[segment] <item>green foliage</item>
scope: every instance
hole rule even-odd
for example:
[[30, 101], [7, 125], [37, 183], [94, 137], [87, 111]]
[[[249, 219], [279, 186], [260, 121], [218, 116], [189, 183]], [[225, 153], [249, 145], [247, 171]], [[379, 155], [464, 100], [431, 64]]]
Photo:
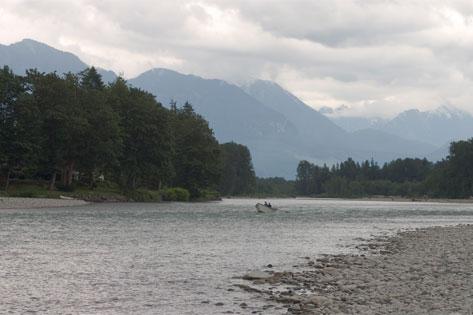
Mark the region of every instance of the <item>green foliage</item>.
[[5, 173], [5, 190], [7, 190], [12, 172], [21, 170], [29, 165], [33, 165], [38, 161], [37, 156], [39, 137], [38, 109], [35, 103], [33, 102], [24, 79], [13, 74], [11, 70], [5, 66], [0, 72], [0, 173]]
[[229, 142], [221, 145], [222, 173], [218, 189], [221, 194], [226, 195], [247, 195], [253, 192], [255, 188], [255, 183], [256, 179], [252, 164], [250, 151], [247, 147], [233, 142]]
[[167, 188], [162, 190], [161, 194], [164, 201], [189, 201], [190, 195], [190, 194], [186, 189], [178, 187], [175, 187], [171, 188]]
[[365, 161], [360, 164], [350, 159], [334, 166], [330, 170], [327, 166], [319, 167], [307, 161], [300, 161], [297, 171], [296, 191], [299, 195], [312, 196], [346, 197], [385, 196], [423, 197], [427, 196], [449, 198], [467, 198], [473, 195], [473, 139], [466, 141], [452, 142], [450, 150], [450, 156], [445, 160], [434, 164], [424, 159], [414, 159], [408, 158], [395, 160], [385, 164], [381, 167], [372, 161]]
[[160, 104], [156, 102], [154, 96], [141, 90], [132, 88], [123, 90], [120, 86], [124, 82], [117, 80], [111, 90], [111, 99], [123, 98], [119, 106], [115, 106], [118, 110], [123, 144], [121, 153], [119, 157], [119, 166], [118, 170], [120, 175], [118, 179], [123, 187], [128, 190], [136, 189], [141, 186], [146, 186], [159, 189], [160, 183], [167, 180], [170, 172], [173, 147], [169, 118], [169, 113]]
[[426, 186], [431, 196], [449, 198], [470, 198], [473, 194], [473, 138], [465, 141], [452, 142], [450, 148], [450, 154], [447, 159], [438, 163], [428, 177], [426, 181]]
[[161, 194], [159, 191], [155, 191], [144, 189], [134, 189], [136, 190], [127, 191], [125, 194], [128, 199], [128, 200], [136, 202], [158, 202], [162, 200]]
[[292, 197], [296, 195], [294, 181], [289, 181], [283, 178], [279, 177], [273, 177], [269, 178], [256, 178], [255, 195], [260, 196], [266, 196], [287, 197]]
[[172, 182], [174, 186], [183, 187], [189, 191], [193, 199], [202, 197], [200, 189], [215, 189], [219, 182], [221, 172], [220, 155], [220, 148], [218, 143], [213, 134], [212, 129], [208, 126], [208, 122], [195, 112], [190, 104], [186, 103], [181, 109], [174, 106], [171, 112], [172, 116], [171, 124], [174, 136], [175, 146], [175, 150], [173, 160], [175, 175]]
[[[166, 198], [174, 200], [205, 199], [218, 199], [217, 189], [220, 182], [222, 167], [221, 149], [207, 121], [195, 112], [189, 103], [179, 108], [176, 103], [169, 110], [160, 105], [150, 93], [131, 87], [121, 77], [106, 87], [99, 73], [93, 67], [76, 74], [41, 73], [35, 70], [29, 70], [24, 77], [14, 75], [6, 66], [0, 72], [0, 178], [5, 179], [5, 189], [11, 179], [27, 178], [48, 181], [49, 195], [53, 195], [56, 189], [65, 194], [78, 195], [95, 200], [109, 198], [99, 192], [105, 181], [114, 185], [112, 198], [120, 198], [121, 191], [126, 191], [128, 198], [139, 201], [153, 201], [161, 198], [157, 192], [164, 186], [183, 187], [164, 191]], [[251, 166], [251, 157], [247, 148], [233, 143], [239, 152], [238, 179], [233, 178], [237, 192], [249, 191], [254, 173]], [[37, 192], [22, 191], [17, 194], [35, 196]]]
[[212, 201], [221, 200], [220, 195], [218, 191], [210, 189], [199, 189], [197, 195], [191, 199], [194, 201]]

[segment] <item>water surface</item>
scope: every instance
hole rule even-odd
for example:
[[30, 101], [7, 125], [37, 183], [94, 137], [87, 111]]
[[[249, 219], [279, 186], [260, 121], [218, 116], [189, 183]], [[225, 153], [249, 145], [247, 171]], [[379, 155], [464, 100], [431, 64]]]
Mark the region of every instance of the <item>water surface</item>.
[[[262, 270], [266, 264], [273, 264], [276, 270], [286, 270], [303, 261], [305, 256], [314, 257], [319, 254], [352, 251], [347, 245], [354, 243], [353, 239], [381, 233], [395, 233], [398, 229], [473, 222], [473, 204], [459, 204], [293, 199], [270, 200], [281, 210], [270, 214], [257, 214], [253, 206], [258, 200], [228, 199], [221, 202], [204, 203], [116, 204], [93, 204], [79, 207], [46, 209], [0, 210], [0, 313], [22, 313], [31, 312], [65, 314], [220, 314], [226, 311], [246, 313], [237, 305], [242, 302], [258, 303], [254, 297], [238, 291], [227, 291], [237, 280], [231, 278], [251, 270]], [[215, 306], [216, 302], [223, 302], [224, 306]]]

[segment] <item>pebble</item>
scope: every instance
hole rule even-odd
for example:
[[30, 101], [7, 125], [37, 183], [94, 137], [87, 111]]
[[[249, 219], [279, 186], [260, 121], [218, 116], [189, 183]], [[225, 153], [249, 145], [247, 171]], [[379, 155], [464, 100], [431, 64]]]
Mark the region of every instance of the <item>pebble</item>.
[[435, 227], [398, 232], [395, 236], [390, 237], [384, 236], [378, 237], [357, 246], [366, 252], [362, 255], [327, 255], [316, 260], [312, 266], [308, 266], [303, 270], [270, 274], [257, 273], [257, 283], [271, 283], [271, 290], [250, 289], [271, 300], [280, 303], [287, 309], [288, 314], [331, 314], [335, 313], [368, 314], [473, 314], [473, 281], [470, 280], [473, 275], [473, 265], [471, 261], [473, 254], [473, 225], [459, 225], [459, 226]]

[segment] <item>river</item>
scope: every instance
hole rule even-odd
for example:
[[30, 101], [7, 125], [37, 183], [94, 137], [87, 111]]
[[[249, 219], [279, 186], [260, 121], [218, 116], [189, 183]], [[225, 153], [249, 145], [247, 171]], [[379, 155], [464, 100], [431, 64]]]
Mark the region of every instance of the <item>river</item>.
[[263, 270], [268, 263], [274, 266], [273, 270], [286, 270], [303, 261], [305, 256], [314, 257], [321, 254], [353, 251], [356, 239], [410, 228], [463, 223], [473, 223], [473, 204], [395, 202], [297, 199], [271, 199], [271, 203], [280, 209], [274, 213], [257, 214], [253, 205], [260, 200], [244, 199], [226, 199], [220, 202], [198, 203], [137, 203], [93, 204], [76, 207], [42, 209], [0, 210], [0, 313], [98, 314], [221, 314], [225, 312], [250, 313], [251, 308], [245, 310], [238, 307], [240, 303], [265, 303], [233, 286], [238, 277], [251, 270]]

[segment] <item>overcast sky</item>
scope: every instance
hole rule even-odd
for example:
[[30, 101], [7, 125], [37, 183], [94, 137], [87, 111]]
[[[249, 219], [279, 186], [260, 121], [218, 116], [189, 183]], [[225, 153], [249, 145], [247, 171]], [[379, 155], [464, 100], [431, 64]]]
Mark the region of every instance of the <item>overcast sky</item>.
[[473, 1], [399, 0], [358, 0], [289, 0], [285, 1], [247, 0], [202, 0], [198, 1], [162, 0], [0, 0], [0, 43], [7, 44], [26, 38], [36, 39], [62, 50], [73, 52], [85, 62], [113, 70], [130, 78], [152, 67], [164, 67], [209, 78], [220, 78], [237, 83], [259, 78], [275, 81], [315, 108], [347, 106], [350, 114], [371, 115], [392, 115], [408, 108], [430, 109], [446, 103], [473, 112]]

